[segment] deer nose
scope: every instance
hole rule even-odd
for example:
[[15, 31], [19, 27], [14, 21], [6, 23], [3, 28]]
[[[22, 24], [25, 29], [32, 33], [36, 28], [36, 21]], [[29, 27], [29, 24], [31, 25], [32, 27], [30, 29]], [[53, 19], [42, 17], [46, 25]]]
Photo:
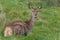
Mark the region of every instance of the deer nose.
[[37, 16], [37, 13], [34, 15]]

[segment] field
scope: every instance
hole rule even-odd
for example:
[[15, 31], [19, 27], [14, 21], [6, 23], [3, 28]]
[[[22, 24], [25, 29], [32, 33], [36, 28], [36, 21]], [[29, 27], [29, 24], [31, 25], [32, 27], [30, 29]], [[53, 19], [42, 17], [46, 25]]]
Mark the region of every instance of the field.
[[[60, 7], [49, 6], [45, 6], [44, 8], [44, 5], [42, 9], [40, 9], [40, 11], [38, 13], [37, 19], [35, 24], [32, 30], [33, 31], [27, 34], [29, 35], [25, 36], [22, 35], [16, 36], [13, 35], [9, 37], [4, 37], [3, 34], [4, 29], [5, 25], [12, 21], [18, 20], [22, 20], [26, 21], [29, 20], [30, 16], [31, 18], [31, 11], [28, 7], [28, 5], [29, 1], [27, 0], [23, 1], [25, 0], [0, 0], [0, 40], [60, 40]], [[33, 5], [33, 7], [38, 7], [40, 2], [36, 1]], [[35, 2], [33, 0], [30, 1]]]

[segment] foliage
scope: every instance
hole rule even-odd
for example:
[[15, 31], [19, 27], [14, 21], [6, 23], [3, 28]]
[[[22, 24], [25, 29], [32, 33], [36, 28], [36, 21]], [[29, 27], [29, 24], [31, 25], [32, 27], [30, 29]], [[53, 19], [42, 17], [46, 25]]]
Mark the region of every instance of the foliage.
[[[13, 39], [18, 40], [60, 40], [60, 7], [55, 6], [58, 5], [54, 3], [57, 3], [54, 1], [60, 1], [60, 0], [0, 0], [0, 4], [2, 4], [0, 6], [2, 6], [3, 10], [0, 11], [3, 11], [2, 14], [4, 11], [5, 15], [3, 17], [3, 13], [1, 16], [2, 16], [2, 20], [0, 19], [1, 20], [0, 23], [0, 39], [3, 40], [15, 40]], [[31, 10], [29, 9], [28, 8], [28, 3], [31, 2], [33, 3], [33, 7], [36, 7], [40, 5], [41, 3], [43, 7], [40, 11], [39, 11], [37, 19], [35, 25], [32, 30], [32, 32], [28, 33], [28, 36], [18, 35], [20, 36], [14, 36], [14, 35], [10, 37], [4, 37], [3, 34], [4, 26], [10, 22], [12, 21], [19, 20], [28, 20], [30, 18], [31, 14]], [[59, 2], [59, 4], [60, 4], [60, 3]], [[0, 14], [1, 14], [1, 13], [0, 12]]]

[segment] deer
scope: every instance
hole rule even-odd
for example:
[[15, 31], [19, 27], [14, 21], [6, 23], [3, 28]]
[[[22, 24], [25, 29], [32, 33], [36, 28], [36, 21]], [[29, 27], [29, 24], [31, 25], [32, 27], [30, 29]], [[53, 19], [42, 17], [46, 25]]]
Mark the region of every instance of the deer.
[[15, 35], [21, 35], [19, 34], [27, 36], [28, 33], [31, 32], [32, 29], [35, 23], [37, 16], [37, 15], [39, 11], [42, 7], [43, 6], [36, 7], [38, 8], [34, 8], [33, 9], [32, 4], [28, 4], [28, 8], [30, 9], [32, 13], [31, 12], [31, 17], [28, 21], [24, 21], [20, 20], [14, 21], [6, 25], [4, 31], [4, 36], [7, 37], [5, 36], [10, 36], [14, 34]]

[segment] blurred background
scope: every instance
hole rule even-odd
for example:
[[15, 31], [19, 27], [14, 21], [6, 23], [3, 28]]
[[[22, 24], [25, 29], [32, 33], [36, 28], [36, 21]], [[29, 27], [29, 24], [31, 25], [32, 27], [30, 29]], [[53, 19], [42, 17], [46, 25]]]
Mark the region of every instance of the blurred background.
[[[60, 40], [60, 0], [0, 0], [0, 40]], [[6, 25], [12, 21], [19, 20], [21, 20], [26, 21], [30, 19], [31, 15], [31, 11], [28, 7], [28, 3], [34, 4], [32, 6], [35, 8], [41, 5], [42, 3], [42, 8], [38, 13], [37, 19], [35, 25], [32, 30], [32, 32], [27, 35], [29, 36], [20, 36], [22, 35], [17, 36], [5, 37], [4, 38], [3, 33], [5, 25]]]

